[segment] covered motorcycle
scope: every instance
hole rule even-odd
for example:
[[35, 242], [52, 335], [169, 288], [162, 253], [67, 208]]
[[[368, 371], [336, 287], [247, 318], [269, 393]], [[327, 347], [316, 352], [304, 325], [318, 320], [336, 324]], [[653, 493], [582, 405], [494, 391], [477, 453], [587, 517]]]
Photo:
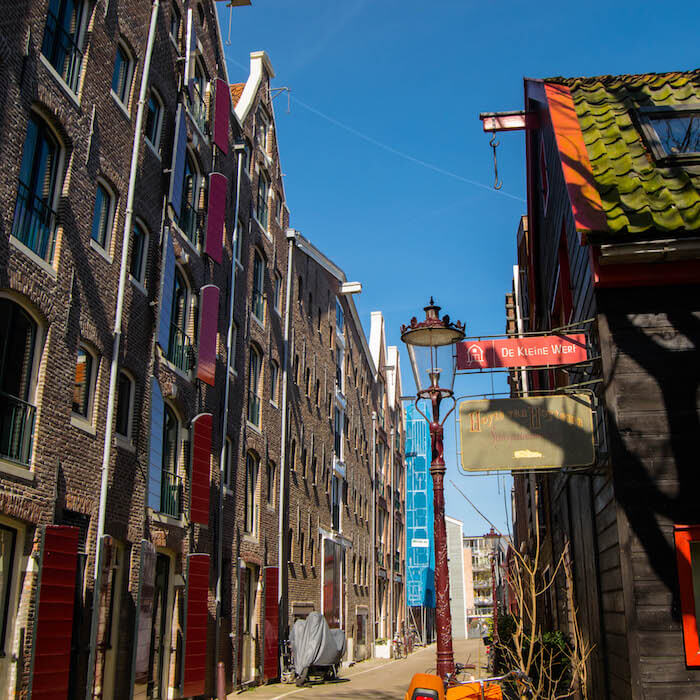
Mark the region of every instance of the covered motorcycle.
[[303, 685], [309, 675], [320, 675], [326, 679], [331, 679], [335, 678], [345, 650], [346, 640], [344, 631], [340, 629], [330, 629], [323, 615], [318, 612], [312, 612], [306, 619], [295, 622], [290, 633], [290, 643], [292, 655], [292, 661], [297, 678], [297, 685]]

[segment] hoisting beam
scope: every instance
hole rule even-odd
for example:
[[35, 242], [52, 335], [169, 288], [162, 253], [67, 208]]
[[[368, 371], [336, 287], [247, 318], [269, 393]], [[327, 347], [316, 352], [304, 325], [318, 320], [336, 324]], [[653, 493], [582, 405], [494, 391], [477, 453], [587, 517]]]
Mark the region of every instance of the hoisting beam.
[[486, 132], [511, 131], [520, 130], [531, 130], [539, 127], [539, 118], [536, 112], [516, 111], [505, 111], [501, 112], [484, 112], [479, 114], [479, 118], [483, 123], [483, 130]]

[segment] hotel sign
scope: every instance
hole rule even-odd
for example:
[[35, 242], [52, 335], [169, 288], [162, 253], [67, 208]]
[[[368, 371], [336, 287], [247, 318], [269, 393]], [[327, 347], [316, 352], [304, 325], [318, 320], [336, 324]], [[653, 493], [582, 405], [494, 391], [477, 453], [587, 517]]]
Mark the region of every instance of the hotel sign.
[[589, 394], [576, 394], [510, 399], [465, 400], [459, 404], [458, 415], [461, 446], [461, 463], [465, 471], [508, 470], [523, 470], [548, 467], [553, 468], [587, 466], [593, 464], [595, 457], [593, 434], [593, 416]]
[[479, 341], [463, 341], [457, 345], [457, 370], [463, 370], [533, 366], [547, 366], [578, 363], [587, 359], [585, 334], [573, 334], [566, 336], [534, 336], [519, 338], [510, 338]]

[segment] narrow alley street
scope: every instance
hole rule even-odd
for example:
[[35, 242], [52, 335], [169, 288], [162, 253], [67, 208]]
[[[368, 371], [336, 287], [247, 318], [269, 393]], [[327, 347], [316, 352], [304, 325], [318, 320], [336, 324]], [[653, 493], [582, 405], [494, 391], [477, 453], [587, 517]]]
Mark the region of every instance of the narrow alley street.
[[[426, 648], [417, 650], [406, 659], [392, 660], [372, 659], [342, 670], [339, 679], [334, 682], [316, 683], [299, 689], [294, 685], [274, 684], [253, 689], [239, 693], [233, 693], [228, 696], [229, 700], [242, 695], [252, 700], [281, 700], [285, 698], [324, 700], [348, 698], [371, 698], [375, 700], [402, 700], [413, 675], [420, 672], [434, 672], [436, 647], [432, 644]], [[481, 639], [454, 640], [455, 661], [478, 665], [482, 668], [481, 677], [485, 675], [486, 652]]]

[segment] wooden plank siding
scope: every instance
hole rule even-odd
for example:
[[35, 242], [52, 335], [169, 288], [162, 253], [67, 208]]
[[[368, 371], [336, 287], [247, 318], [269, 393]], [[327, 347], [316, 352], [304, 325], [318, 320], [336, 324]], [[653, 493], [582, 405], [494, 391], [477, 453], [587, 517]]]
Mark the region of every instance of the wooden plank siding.
[[[630, 669], [629, 650], [625, 633], [625, 605], [614, 482], [606, 461], [589, 474], [552, 474], [550, 510], [552, 526], [551, 538], [553, 561], [557, 560], [568, 542], [574, 577], [574, 594], [579, 623], [584, 639], [593, 646], [588, 669], [589, 697], [626, 699], [630, 697]], [[534, 184], [529, 224], [533, 237], [534, 280], [536, 295], [536, 318], [530, 320], [530, 330], [550, 330], [554, 324], [551, 316], [559, 269], [558, 254], [562, 231], [566, 240], [573, 307], [571, 324], [596, 317], [598, 312], [588, 248], [581, 245], [571, 208], [553, 133], [546, 110], [542, 110], [542, 129], [529, 133], [531, 158], [529, 176]], [[569, 631], [569, 610], [564, 576], [559, 574], [555, 583], [557, 623], [563, 632]], [[540, 189], [540, 139], [543, 139], [549, 194], [546, 211]], [[608, 452], [603, 411], [598, 414], [601, 453]], [[594, 353], [598, 353], [596, 324], [590, 332]], [[583, 378], [580, 372], [570, 371], [569, 382], [575, 383]]]
[[626, 618], [627, 644], [632, 665], [631, 698], [698, 698], [700, 671], [686, 668], [681, 625], [673, 528], [676, 523], [700, 523], [697, 499], [699, 483], [695, 445], [700, 429], [698, 422], [700, 373], [696, 347], [700, 338], [700, 288], [682, 286], [607, 290], [597, 291], [609, 427], [610, 451], [617, 508], [618, 527], [623, 545], [622, 576]]

